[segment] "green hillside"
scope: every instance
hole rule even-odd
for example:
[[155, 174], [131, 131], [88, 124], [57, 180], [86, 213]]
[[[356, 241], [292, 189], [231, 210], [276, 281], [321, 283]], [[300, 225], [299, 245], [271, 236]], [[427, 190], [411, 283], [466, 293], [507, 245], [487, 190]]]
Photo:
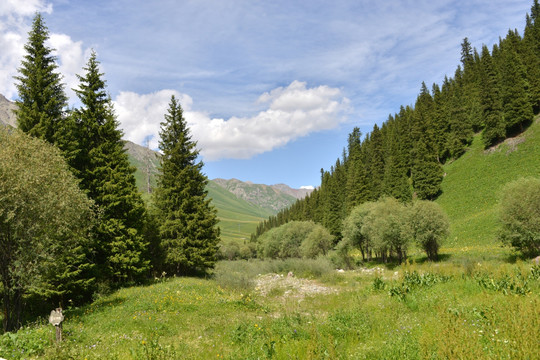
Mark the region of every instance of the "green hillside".
[[[209, 181], [207, 188], [210, 197], [218, 212], [218, 217], [220, 221], [219, 226], [221, 229], [221, 238], [226, 241], [231, 240], [242, 242], [250, 238], [250, 236], [255, 230], [258, 223], [274, 214], [269, 210], [244, 200], [236, 196], [228, 190], [213, 181]], [[149, 200], [150, 196], [147, 191], [148, 171], [150, 174], [150, 184], [153, 188], [156, 184], [155, 178], [159, 164], [159, 158], [156, 152], [131, 142], [126, 142], [126, 147], [131, 163], [136, 169], [135, 177], [137, 185], [145, 200]]]
[[442, 195], [436, 200], [445, 209], [451, 220], [451, 234], [446, 245], [450, 252], [496, 252], [500, 245], [497, 239], [498, 226], [497, 222], [498, 210], [498, 201], [502, 187], [507, 183], [521, 177], [531, 176], [540, 177], [540, 117], [537, 117], [533, 124], [522, 134], [517, 137], [508, 139], [497, 147], [484, 151], [480, 135], [476, 135], [470, 148], [462, 157], [444, 167], [446, 175], [442, 184]]
[[219, 225], [221, 229], [221, 238], [224, 240], [236, 240], [241, 241], [248, 240], [250, 236], [255, 230], [258, 223], [273, 214], [271, 212], [256, 205], [252, 204], [237, 197], [224, 188], [210, 181], [207, 187], [209, 195], [218, 211], [218, 217], [220, 221]]

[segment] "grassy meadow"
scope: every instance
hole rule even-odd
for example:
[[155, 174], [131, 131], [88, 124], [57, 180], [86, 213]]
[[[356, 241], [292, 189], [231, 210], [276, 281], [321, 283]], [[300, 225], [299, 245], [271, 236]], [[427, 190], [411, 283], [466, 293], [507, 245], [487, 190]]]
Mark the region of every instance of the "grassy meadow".
[[[58, 359], [431, 359], [536, 359], [540, 354], [540, 268], [526, 264], [453, 262], [414, 264], [409, 263], [390, 269], [378, 268], [339, 272], [325, 265], [323, 258], [306, 263], [299, 260], [271, 264], [267, 262], [231, 262], [218, 264], [216, 277], [211, 279], [193, 278], [158, 279], [151, 285], [127, 288], [98, 299], [89, 306], [65, 310], [66, 319], [63, 326], [64, 342], [57, 346], [54, 341], [54, 327], [41, 322], [27, 327], [17, 333], [0, 335], [0, 356], [10, 359], [33, 358]], [[279, 275], [257, 276], [259, 270], [284, 271]], [[293, 269], [306, 278], [286, 276], [287, 269]]]
[[497, 237], [498, 203], [502, 187], [506, 184], [521, 177], [531, 176], [540, 177], [540, 162], [539, 158], [540, 140], [540, 120], [538, 116], [533, 123], [524, 133], [517, 137], [509, 139], [495, 148], [488, 150], [484, 150], [480, 135], [476, 135], [470, 148], [464, 155], [455, 161], [444, 166], [446, 175], [442, 184], [442, 195], [435, 201], [440, 204], [449, 216], [451, 223], [451, 232], [445, 247], [452, 253], [470, 252], [491, 254], [495, 253], [507, 253], [501, 249]]
[[[429, 262], [419, 249], [411, 249], [407, 264], [364, 264], [356, 270], [338, 271], [325, 257], [316, 260], [254, 261], [219, 262], [214, 273], [205, 278], [155, 279], [151, 284], [123, 289], [108, 295], [103, 295], [87, 306], [66, 309], [63, 327], [64, 341], [59, 345], [54, 342], [55, 330], [44, 318], [14, 333], [0, 334], [0, 357], [8, 359], [371, 359], [540, 359], [540, 268], [499, 243], [497, 239], [497, 219], [499, 194], [503, 185], [522, 176], [539, 176], [540, 123], [537, 119], [524, 134], [488, 151], [484, 150], [478, 135], [465, 156], [445, 166], [443, 192], [437, 201], [451, 218], [451, 235], [441, 250], [440, 262]], [[219, 208], [223, 239], [242, 241], [259, 220], [268, 216], [246, 203], [231, 205], [230, 193], [210, 185], [209, 192]], [[287, 277], [290, 270], [295, 276]]]

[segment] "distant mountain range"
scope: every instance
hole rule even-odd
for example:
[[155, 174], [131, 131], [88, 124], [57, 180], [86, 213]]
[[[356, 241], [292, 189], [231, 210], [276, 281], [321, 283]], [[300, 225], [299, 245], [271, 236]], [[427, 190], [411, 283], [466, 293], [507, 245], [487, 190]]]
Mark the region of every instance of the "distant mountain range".
[[[266, 220], [268, 216], [276, 214], [278, 211], [291, 205], [298, 199], [303, 198], [313, 191], [312, 189], [294, 189], [284, 184], [268, 185], [245, 182], [235, 179], [226, 180], [218, 178], [209, 181], [207, 189], [217, 210], [222, 230], [222, 238], [229, 240], [242, 240], [249, 239], [249, 235], [254, 231], [259, 221]], [[137, 169], [135, 175], [138, 187], [146, 200], [149, 200], [151, 189], [156, 186], [156, 176], [158, 172], [160, 161], [159, 153], [148, 148], [136, 144], [130, 141], [125, 141], [125, 147], [131, 163]], [[0, 94], [0, 125], [7, 125], [16, 127], [16, 120], [13, 111], [16, 107], [15, 103], [10, 101]]]
[[10, 101], [0, 94], [0, 125], [9, 125], [16, 128], [16, 119], [15, 115], [13, 111], [16, 107], [15, 103]]

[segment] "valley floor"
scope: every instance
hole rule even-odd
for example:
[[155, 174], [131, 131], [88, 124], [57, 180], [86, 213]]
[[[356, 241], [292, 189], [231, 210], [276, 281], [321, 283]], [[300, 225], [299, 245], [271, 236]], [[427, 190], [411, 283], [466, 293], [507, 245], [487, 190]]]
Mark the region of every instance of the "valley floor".
[[[226, 270], [226, 274], [216, 274], [215, 279], [179, 278], [160, 280], [151, 285], [123, 289], [86, 307], [67, 310], [64, 325], [64, 342], [59, 346], [53, 345], [54, 329], [51, 325], [35, 324], [16, 333], [0, 335], [0, 357], [11, 359], [23, 358], [78, 359], [400, 359], [536, 359], [540, 357], [540, 268], [525, 262], [512, 263], [497, 260], [464, 259], [450, 260], [438, 263], [406, 264], [392, 268], [375, 267], [341, 272], [333, 270], [318, 272], [316, 277], [305, 276], [325, 266], [315, 263], [295, 265], [296, 275], [288, 276], [286, 269], [278, 274], [254, 275], [254, 269], [269, 270], [268, 263], [231, 262], [219, 264], [216, 271]], [[272, 264], [275, 269], [285, 269], [286, 263]]]

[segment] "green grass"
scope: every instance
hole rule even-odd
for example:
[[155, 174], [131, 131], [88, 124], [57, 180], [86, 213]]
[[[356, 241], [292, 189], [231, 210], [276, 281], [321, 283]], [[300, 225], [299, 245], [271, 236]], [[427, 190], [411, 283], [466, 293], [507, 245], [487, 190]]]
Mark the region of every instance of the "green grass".
[[[378, 275], [353, 272], [324, 276], [317, 281], [319, 285], [331, 288], [332, 292], [299, 297], [287, 295], [290, 288], [276, 289], [262, 296], [255, 291], [249, 292], [220, 287], [213, 279], [173, 278], [147, 286], [122, 289], [85, 307], [65, 311], [66, 319], [63, 326], [65, 340], [59, 347], [53, 343], [54, 331], [52, 325], [40, 324], [32, 325], [11, 336], [7, 334], [0, 336], [0, 356], [11, 359], [28, 358], [63, 359], [371, 359], [438, 359], [455, 358], [478, 359], [532, 359], [538, 356], [540, 325], [540, 268], [532, 277], [531, 266], [523, 263], [507, 264], [494, 261], [467, 267], [446, 263], [401, 266]], [[243, 267], [239, 261], [226, 266]]]
[[[258, 206], [250, 203], [237, 197], [233, 194], [222, 187], [211, 181], [210, 180], [207, 187], [208, 195], [218, 212], [219, 226], [221, 229], [221, 238], [225, 241], [233, 241], [241, 243], [249, 240], [252, 233], [256, 231], [257, 224], [275, 213]], [[131, 164], [136, 167], [135, 177], [138, 188], [146, 202], [150, 201], [150, 194], [146, 191], [147, 185], [146, 164], [132, 155], [128, 153]], [[156, 186], [155, 172], [150, 175], [150, 183], [152, 187]], [[153, 169], [160, 165], [155, 161]]]
[[240, 242], [249, 241], [251, 235], [256, 229], [258, 223], [268, 218], [272, 213], [256, 205], [250, 203], [237, 197], [222, 187], [210, 181], [207, 187], [209, 196], [212, 200], [212, 202], [218, 211], [218, 217], [220, 221], [219, 226], [221, 229], [221, 238], [225, 241], [231, 240]]
[[451, 233], [443, 251], [458, 253], [463, 249], [479, 253], [497, 252], [499, 245], [497, 238], [498, 224], [498, 202], [502, 187], [509, 182], [521, 177], [532, 176], [536, 177], [540, 176], [540, 121], [538, 117], [535, 122], [520, 136], [525, 140], [521, 143], [517, 144], [513, 150], [511, 145], [503, 144], [493, 151], [485, 151], [479, 134], [475, 137], [471, 146], [465, 154], [457, 160], [444, 166], [446, 174], [442, 184], [442, 194], [436, 201], [442, 206], [449, 216], [451, 221]]

